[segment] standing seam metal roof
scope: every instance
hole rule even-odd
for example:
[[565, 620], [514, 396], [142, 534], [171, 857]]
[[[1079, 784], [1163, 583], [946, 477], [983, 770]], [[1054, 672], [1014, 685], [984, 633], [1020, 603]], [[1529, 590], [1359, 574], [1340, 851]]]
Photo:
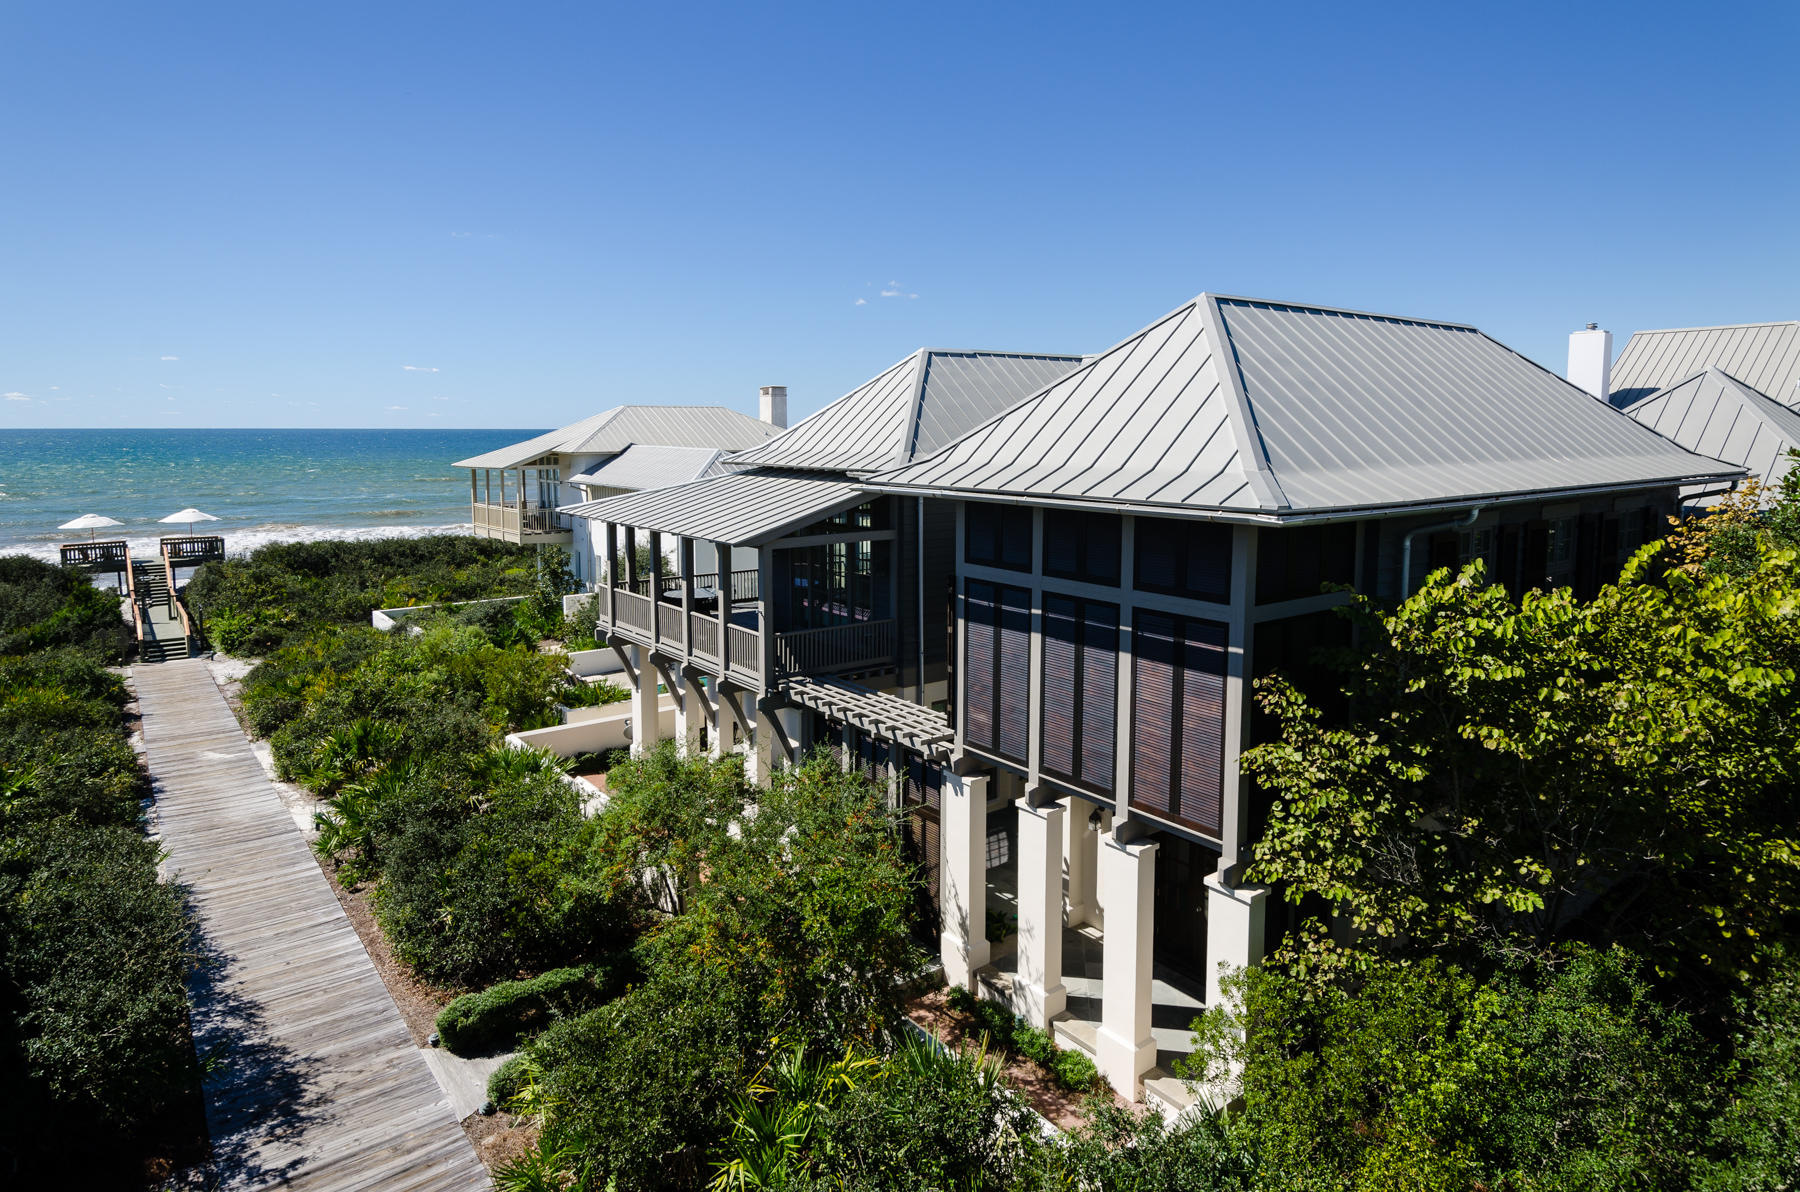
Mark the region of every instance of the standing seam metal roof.
[[1633, 334], [1612, 368], [1610, 401], [1621, 408], [1692, 378], [1711, 366], [1788, 407], [1800, 402], [1800, 321], [1767, 323], [1643, 331]]
[[719, 462], [725, 453], [717, 448], [673, 447], [650, 444], [633, 444], [589, 472], [566, 477], [567, 483], [635, 490], [654, 488], [690, 482], [720, 473]]
[[728, 458], [730, 467], [771, 466], [851, 472], [871, 472], [895, 467], [935, 450], [1081, 364], [1082, 357], [993, 352], [921, 349], [766, 443]]
[[606, 454], [619, 452], [634, 444], [736, 450], [762, 443], [779, 432], [777, 428], [724, 406], [619, 406], [548, 433], [454, 463], [453, 467], [480, 469], [517, 467], [551, 454]]
[[825, 516], [861, 504], [870, 499], [855, 482], [808, 472], [765, 469], [726, 474], [698, 481], [563, 507], [565, 514], [739, 546], [759, 545]]
[[1710, 369], [1632, 404], [1624, 410], [1630, 417], [1689, 450], [1740, 465], [1767, 484], [1777, 483], [1788, 474], [1791, 464], [1786, 451], [1800, 444], [1800, 412], [1777, 402], [1719, 369]]
[[1733, 474], [1733, 470], [1675, 447], [1467, 325], [1202, 294], [941, 451], [870, 480], [884, 490], [930, 489], [1244, 513], [1304, 513], [1600, 487], [1651, 484]]

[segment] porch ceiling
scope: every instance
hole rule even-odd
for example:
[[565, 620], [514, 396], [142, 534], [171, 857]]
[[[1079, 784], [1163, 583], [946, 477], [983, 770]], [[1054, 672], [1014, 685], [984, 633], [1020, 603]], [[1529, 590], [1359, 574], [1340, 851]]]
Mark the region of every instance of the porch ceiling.
[[885, 693], [835, 677], [810, 675], [791, 678], [782, 684], [782, 692], [795, 702], [920, 752], [947, 757], [955, 735], [944, 714], [896, 695]]
[[568, 515], [736, 546], [760, 546], [832, 513], [852, 508], [871, 498], [857, 485], [837, 475], [766, 469], [718, 476], [687, 483], [562, 507], [560, 511]]

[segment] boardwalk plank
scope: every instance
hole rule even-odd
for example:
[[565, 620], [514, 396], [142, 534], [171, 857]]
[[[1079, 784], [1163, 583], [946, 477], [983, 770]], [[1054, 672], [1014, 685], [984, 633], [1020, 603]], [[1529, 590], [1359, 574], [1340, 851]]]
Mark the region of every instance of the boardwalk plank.
[[154, 818], [171, 874], [189, 890], [189, 905], [210, 960], [189, 984], [197, 1048], [204, 1054], [220, 1047], [226, 1060], [206, 1084], [207, 1118], [213, 1141], [215, 1178], [222, 1189], [290, 1188], [311, 1192], [356, 1192], [374, 1188], [414, 1192], [490, 1192], [492, 1185], [348, 920], [283, 804], [259, 767], [202, 659], [134, 667], [146, 756], [156, 793]]

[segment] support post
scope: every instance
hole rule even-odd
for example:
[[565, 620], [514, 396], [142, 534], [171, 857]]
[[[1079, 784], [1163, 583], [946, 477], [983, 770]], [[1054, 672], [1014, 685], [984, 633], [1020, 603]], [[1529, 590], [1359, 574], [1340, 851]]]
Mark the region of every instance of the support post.
[[1269, 891], [1266, 887], [1226, 885], [1217, 872], [1203, 879], [1207, 894], [1207, 948], [1205, 1001], [1209, 1007], [1222, 1004], [1221, 977], [1228, 972], [1255, 966], [1262, 960], [1265, 935], [1266, 907]]
[[1071, 797], [1064, 821], [1064, 842], [1063, 855], [1066, 868], [1066, 924], [1071, 927], [1098, 922], [1095, 886], [1096, 851], [1100, 833], [1089, 817], [1100, 808], [1096, 805], [1077, 797]]
[[718, 579], [716, 609], [718, 626], [718, 673], [722, 676], [729, 673], [730, 653], [730, 635], [732, 587], [730, 570], [732, 546], [723, 542], [714, 542]]
[[1063, 934], [1062, 858], [1065, 810], [1055, 803], [1036, 804], [1030, 794], [1017, 805], [1018, 936], [1014, 1010], [1040, 1029], [1048, 1030], [1050, 1021], [1066, 1009], [1067, 992], [1062, 980]]
[[655, 750], [661, 739], [660, 720], [660, 700], [658, 692], [658, 669], [652, 663], [649, 651], [639, 648], [636, 674], [632, 689], [631, 712], [632, 736], [630, 751], [632, 757], [641, 757]]
[[698, 756], [701, 751], [702, 731], [708, 720], [706, 694], [700, 683], [701, 672], [692, 666], [679, 667], [680, 692], [677, 707], [676, 741], [679, 752], [684, 757]]
[[947, 983], [974, 989], [976, 972], [989, 963], [992, 948], [986, 938], [987, 881], [986, 874], [986, 848], [988, 781], [985, 777], [959, 775], [947, 770], [942, 777], [940, 819], [942, 894], [942, 921], [940, 953]]
[[1121, 1095], [1135, 1101], [1141, 1076], [1155, 1065], [1157, 1050], [1151, 1027], [1152, 946], [1154, 918], [1155, 843], [1148, 841], [1120, 842], [1116, 829], [1098, 842], [1098, 897], [1107, 917], [1102, 953], [1103, 1002], [1102, 1021], [1096, 1037], [1097, 1065], [1101, 1073]]

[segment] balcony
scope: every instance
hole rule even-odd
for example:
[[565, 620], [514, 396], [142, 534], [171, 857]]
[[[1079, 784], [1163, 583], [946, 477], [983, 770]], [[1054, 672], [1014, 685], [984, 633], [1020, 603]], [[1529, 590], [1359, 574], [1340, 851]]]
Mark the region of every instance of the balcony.
[[498, 539], [518, 544], [539, 544], [570, 545], [574, 539], [567, 519], [551, 508], [533, 505], [485, 503], [471, 502], [471, 523], [476, 536]]

